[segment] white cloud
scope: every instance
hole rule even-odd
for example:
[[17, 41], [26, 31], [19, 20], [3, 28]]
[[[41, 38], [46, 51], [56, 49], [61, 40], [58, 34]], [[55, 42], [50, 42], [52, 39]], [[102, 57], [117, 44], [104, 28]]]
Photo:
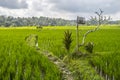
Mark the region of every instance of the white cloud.
[[[75, 19], [77, 15], [87, 17], [85, 18], [89, 18], [89, 16], [93, 16], [94, 12], [98, 10], [99, 10], [100, 7], [103, 11], [104, 9], [104, 14], [109, 16], [109, 15], [115, 19], [119, 19], [120, 14], [120, 10], [119, 6], [120, 4], [120, 0], [3, 0], [5, 1], [1, 0], [0, 1], [0, 15], [15, 16], [25, 17], [38, 16], [38, 17], [40, 16], [55, 17], [59, 18], [59, 17], [67, 19]], [[12, 4], [15, 3], [17, 4]]]

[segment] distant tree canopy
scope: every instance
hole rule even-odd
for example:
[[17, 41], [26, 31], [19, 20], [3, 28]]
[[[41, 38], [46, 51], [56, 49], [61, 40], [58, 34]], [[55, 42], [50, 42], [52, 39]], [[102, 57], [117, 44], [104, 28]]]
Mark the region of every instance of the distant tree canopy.
[[71, 25], [75, 25], [75, 21], [73, 20], [66, 20], [59, 18], [55, 18], [41, 17], [30, 17], [26, 18], [22, 17], [24, 18], [18, 17], [17, 18], [10, 16], [0, 16], [0, 26], [4, 26], [7, 27], [12, 26], [16, 27], [17, 25], [17, 27], [22, 26], [40, 26], [38, 25], [45, 26], [62, 26], [69, 25], [67, 26]]
[[[67, 20], [59, 18], [54, 18], [44, 17], [40, 16], [42, 17], [26, 17], [28, 18], [24, 17], [18, 17], [6, 16], [2, 16], [1, 14], [0, 19], [0, 26], [10, 27], [11, 26], [15, 27], [24, 26], [75, 26], [76, 24], [76, 20]], [[103, 21], [105, 25], [106, 24], [120, 24], [120, 20], [118, 21], [111, 21], [109, 16], [107, 19], [105, 16]], [[96, 24], [97, 20], [96, 22], [96, 17], [91, 17], [90, 19], [86, 21], [86, 25], [96, 25], [97, 23]]]

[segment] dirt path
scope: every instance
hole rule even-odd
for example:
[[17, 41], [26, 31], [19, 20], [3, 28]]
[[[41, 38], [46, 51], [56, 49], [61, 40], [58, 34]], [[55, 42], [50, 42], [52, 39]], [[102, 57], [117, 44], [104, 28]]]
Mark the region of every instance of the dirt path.
[[57, 65], [57, 66], [60, 70], [62, 73], [62, 80], [74, 80], [72, 74], [67, 67], [64, 62], [57, 57], [53, 55], [53, 54], [46, 51], [43, 52], [39, 50], [36, 50], [40, 53], [41, 53], [47, 57], [48, 57], [48, 59], [52, 62]]

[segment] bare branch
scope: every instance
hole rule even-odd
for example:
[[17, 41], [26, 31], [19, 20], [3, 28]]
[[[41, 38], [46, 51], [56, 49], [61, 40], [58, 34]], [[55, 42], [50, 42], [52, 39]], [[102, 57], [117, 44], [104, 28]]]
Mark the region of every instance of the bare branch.
[[92, 32], [94, 32], [98, 30], [101, 24], [101, 19], [103, 11], [100, 9], [100, 12], [95, 12], [98, 16], [98, 24], [96, 28], [92, 30], [88, 30], [84, 35], [82, 41], [82, 42], [79, 46], [79, 47], [84, 45], [85, 44], [85, 40], [88, 34]]
[[98, 25], [95, 29], [87, 31], [84, 35], [82, 41], [82, 42], [79, 46], [79, 47], [84, 45], [85, 41], [86, 38], [89, 33], [94, 32], [98, 30], [99, 30], [100, 25]]
[[104, 11], [103, 12], [100, 8], [100, 12], [101, 16], [102, 14]]
[[94, 13], [97, 14], [98, 16], [101, 15], [97, 12]]

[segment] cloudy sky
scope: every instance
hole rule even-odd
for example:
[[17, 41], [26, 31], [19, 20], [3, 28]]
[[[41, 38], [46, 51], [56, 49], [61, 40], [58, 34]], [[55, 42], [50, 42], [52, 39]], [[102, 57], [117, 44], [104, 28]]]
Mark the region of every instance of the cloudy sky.
[[78, 16], [82, 16], [88, 18], [95, 15], [94, 13], [95, 11], [99, 11], [99, 8], [103, 10], [104, 11], [104, 15], [111, 16], [114, 20], [119, 19], [120, 19], [120, 0], [0, 0], [0, 15], [12, 16], [19, 17], [17, 16], [22, 17], [28, 17], [37, 16], [37, 17], [41, 16], [52, 17], [68, 19], [75, 19], [77, 15]]

